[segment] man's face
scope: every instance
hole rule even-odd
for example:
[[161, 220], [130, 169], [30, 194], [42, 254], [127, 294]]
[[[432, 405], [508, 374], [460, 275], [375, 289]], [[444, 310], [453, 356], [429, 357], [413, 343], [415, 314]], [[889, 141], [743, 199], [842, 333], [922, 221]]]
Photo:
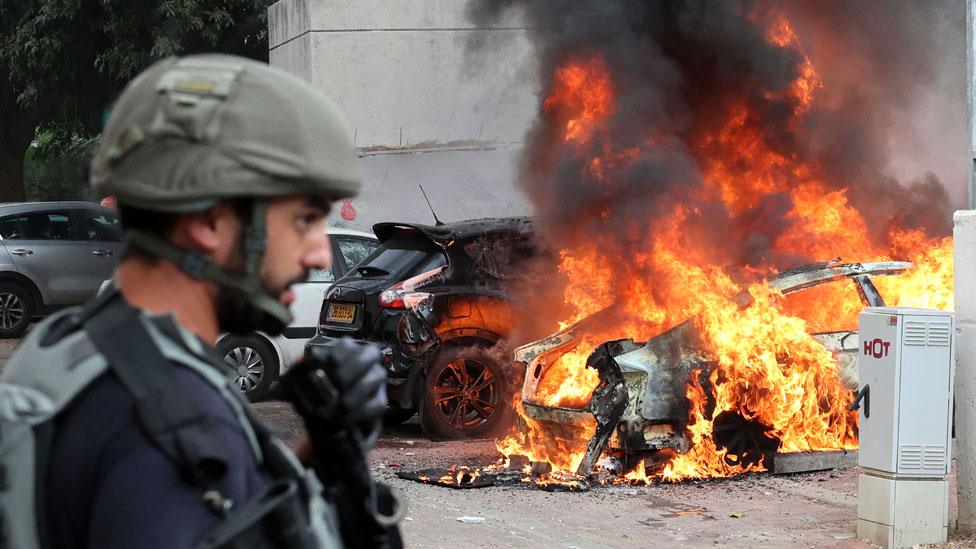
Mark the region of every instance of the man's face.
[[265, 289], [285, 305], [290, 305], [294, 300], [294, 293], [289, 289], [292, 285], [307, 281], [310, 269], [325, 269], [331, 266], [332, 261], [330, 244], [324, 228], [324, 222], [328, 211], [326, 207], [315, 201], [299, 196], [272, 200], [269, 205], [267, 219], [267, 246], [259, 274]]
[[[265, 292], [287, 306], [294, 301], [293, 285], [307, 281], [310, 269], [324, 269], [331, 266], [331, 249], [324, 227], [324, 220], [328, 213], [328, 203], [300, 197], [293, 197], [269, 200], [266, 222], [266, 248], [258, 275]], [[253, 306], [239, 290], [221, 286], [218, 290], [217, 305], [218, 322], [222, 331], [242, 333], [258, 330], [274, 335], [279, 335], [284, 327], [279, 320]], [[244, 275], [246, 260], [240, 246], [244, 226], [240, 226], [235, 239], [236, 243], [222, 266], [232, 273]]]

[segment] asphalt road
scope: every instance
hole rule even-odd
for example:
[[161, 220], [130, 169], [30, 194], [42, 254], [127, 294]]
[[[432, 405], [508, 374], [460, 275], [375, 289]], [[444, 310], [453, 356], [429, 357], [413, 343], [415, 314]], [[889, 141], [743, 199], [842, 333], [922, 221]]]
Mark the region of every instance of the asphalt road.
[[[873, 547], [855, 539], [857, 469], [788, 476], [753, 475], [736, 479], [643, 486], [597, 486], [584, 493], [550, 493], [529, 485], [492, 487], [477, 489], [450, 489], [396, 478], [395, 472], [445, 467], [455, 464], [477, 467], [493, 463], [498, 457], [491, 440], [434, 442], [425, 438], [415, 417], [402, 426], [386, 430], [372, 453], [370, 462], [377, 477], [403, 492], [410, 507], [402, 528], [409, 547], [677, 547], [792, 547], [797, 546], [842, 548]], [[285, 402], [264, 402], [256, 405], [260, 415], [269, 421], [285, 441], [294, 442], [301, 435], [300, 422]], [[485, 520], [474, 524], [460, 521], [460, 517], [477, 517]]]
[[[497, 458], [492, 441], [433, 442], [425, 438], [415, 418], [401, 426], [387, 430], [379, 440], [369, 460], [377, 477], [401, 491], [408, 503], [408, 514], [401, 527], [409, 547], [595, 547], [793, 547], [856, 548], [873, 546], [855, 539], [857, 469], [783, 476], [757, 475], [724, 480], [643, 486], [597, 486], [585, 493], [549, 493], [527, 485], [458, 490], [417, 483], [394, 477], [397, 471], [446, 467], [452, 464], [479, 466], [490, 464]], [[301, 435], [301, 422], [286, 402], [266, 402], [255, 405], [260, 415], [267, 420], [283, 440], [293, 444]], [[0, 361], [4, 361], [13, 353], [17, 340], [0, 340]], [[952, 541], [951, 547], [976, 547], [976, 537]], [[460, 522], [459, 517], [478, 517], [477, 523]]]

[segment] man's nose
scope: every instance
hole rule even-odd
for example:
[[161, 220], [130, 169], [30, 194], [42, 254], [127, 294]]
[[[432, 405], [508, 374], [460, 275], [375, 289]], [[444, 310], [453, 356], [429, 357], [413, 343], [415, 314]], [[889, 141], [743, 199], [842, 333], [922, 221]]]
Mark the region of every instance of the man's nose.
[[330, 241], [324, 232], [320, 232], [309, 242], [307, 251], [303, 258], [305, 268], [325, 269], [331, 266], [332, 262], [332, 254]]

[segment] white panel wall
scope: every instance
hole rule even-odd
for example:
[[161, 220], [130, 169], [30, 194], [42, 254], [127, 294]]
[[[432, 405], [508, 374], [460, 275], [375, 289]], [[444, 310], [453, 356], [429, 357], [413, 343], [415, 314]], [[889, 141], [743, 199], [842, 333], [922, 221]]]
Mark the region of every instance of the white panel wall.
[[[345, 225], [363, 228], [381, 220], [430, 221], [430, 214], [416, 185], [422, 183], [441, 219], [448, 220], [531, 213], [527, 201], [516, 186], [517, 160], [525, 133], [532, 123], [538, 108], [536, 68], [527, 30], [517, 15], [490, 27], [477, 27], [466, 19], [467, 0], [282, 0], [269, 9], [270, 62], [306, 79], [328, 94], [346, 114], [354, 133], [352, 137], [361, 151], [367, 187], [353, 202], [358, 217]], [[477, 40], [483, 47], [470, 49], [471, 40]]]
[[284, 69], [312, 82], [311, 67], [311, 36], [308, 31], [311, 21], [308, 1], [304, 0], [299, 1], [283, 0], [269, 7], [269, 61], [271, 65]]
[[367, 230], [374, 222], [390, 220], [428, 224], [435, 222], [417, 184], [422, 184], [438, 217], [444, 222], [489, 217], [531, 215], [532, 209], [527, 199], [513, 186], [519, 150], [512, 148], [499, 149], [434, 151], [424, 153], [386, 154], [363, 157], [363, 167], [366, 184], [362, 193], [351, 202], [357, 213], [356, 219], [349, 221], [341, 219], [338, 209], [329, 220], [331, 224]]
[[[467, 0], [281, 0], [269, 10], [271, 63], [306, 78], [325, 91], [349, 117], [356, 134], [357, 147], [395, 147], [466, 140], [520, 142], [536, 111], [536, 73], [526, 29], [514, 19], [492, 27], [478, 28], [465, 19]], [[471, 53], [469, 45], [473, 38], [485, 46]]]

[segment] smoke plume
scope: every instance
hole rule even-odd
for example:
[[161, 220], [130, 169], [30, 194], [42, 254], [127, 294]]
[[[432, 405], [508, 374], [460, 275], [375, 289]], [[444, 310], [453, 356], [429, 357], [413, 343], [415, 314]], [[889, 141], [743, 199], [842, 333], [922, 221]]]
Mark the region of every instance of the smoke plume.
[[[515, 8], [524, 11], [540, 61], [542, 88], [550, 94], [540, 98], [539, 118], [528, 136], [520, 183], [534, 202], [543, 233], [559, 248], [598, 232], [615, 234], [606, 257], [629, 257], [658, 229], [656, 222], [676, 208], [686, 208], [686, 238], [714, 252], [717, 262], [750, 267], [785, 268], [800, 262], [830, 259], [776, 249], [772, 242], [791, 229], [789, 186], [801, 176], [785, 168], [778, 176], [780, 188], [741, 199], [742, 208], [732, 208], [703, 183], [718, 156], [724, 169], [734, 174], [742, 160], [722, 142], [722, 132], [739, 108], [753, 140], [793, 165], [809, 166], [829, 191], [841, 191], [864, 219], [873, 240], [882, 246], [892, 226], [923, 229], [932, 238], [951, 231], [950, 181], [957, 207], [965, 182], [964, 1], [884, 3], [836, 0], [809, 2], [630, 0], [478, 0], [471, 5], [470, 17], [486, 23]], [[612, 108], [592, 139], [567, 144], [562, 137], [569, 115], [546, 100], [561, 87], [560, 68], [571, 64], [595, 66], [584, 77], [607, 73], [612, 90]], [[807, 58], [816, 71], [814, 104], [806, 106], [795, 90], [797, 79], [803, 79]], [[776, 36], [779, 17], [788, 21], [791, 29]]]

